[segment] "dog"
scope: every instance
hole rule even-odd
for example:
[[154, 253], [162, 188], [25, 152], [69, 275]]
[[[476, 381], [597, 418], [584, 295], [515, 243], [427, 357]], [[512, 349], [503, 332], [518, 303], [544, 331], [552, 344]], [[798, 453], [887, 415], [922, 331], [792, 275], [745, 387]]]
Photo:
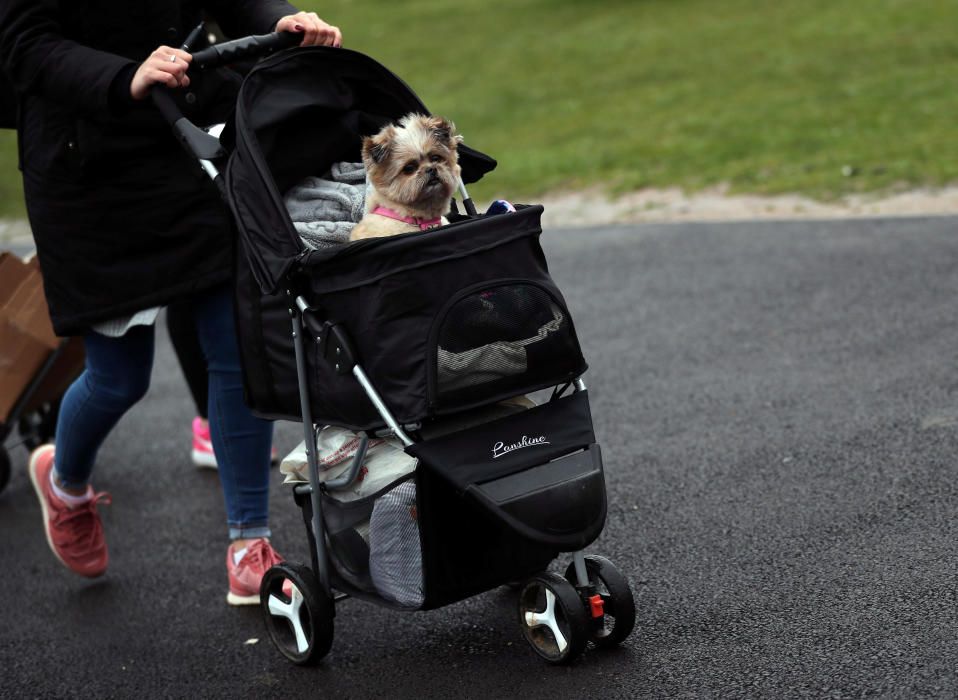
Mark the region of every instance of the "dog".
[[375, 135], [363, 138], [362, 155], [369, 185], [363, 217], [350, 233], [350, 240], [387, 236], [422, 230], [449, 223], [442, 215], [450, 210], [452, 197], [458, 186], [460, 175], [457, 146], [462, 140], [451, 121], [441, 117], [413, 114], [405, 115], [397, 124], [388, 125]]

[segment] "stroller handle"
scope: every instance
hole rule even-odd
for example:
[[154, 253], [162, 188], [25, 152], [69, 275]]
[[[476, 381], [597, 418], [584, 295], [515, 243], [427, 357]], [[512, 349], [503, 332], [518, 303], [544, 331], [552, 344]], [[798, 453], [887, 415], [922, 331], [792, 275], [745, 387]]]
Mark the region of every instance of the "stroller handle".
[[275, 51], [296, 46], [302, 41], [302, 34], [289, 32], [275, 32], [264, 35], [253, 35], [213, 45], [192, 54], [191, 69], [205, 70], [229, 63], [248, 58], [259, 58]]
[[[275, 51], [298, 45], [302, 39], [302, 33], [275, 32], [264, 35], [254, 35], [221, 43], [193, 53], [190, 69], [205, 70], [247, 58], [262, 57]], [[217, 139], [196, 126], [185, 117], [173, 97], [169, 88], [161, 84], [151, 86], [150, 96], [155, 106], [170, 126], [189, 155], [200, 160], [211, 161], [226, 154]], [[201, 29], [202, 25], [191, 33], [191, 37]], [[216, 178], [211, 172], [211, 177]]]

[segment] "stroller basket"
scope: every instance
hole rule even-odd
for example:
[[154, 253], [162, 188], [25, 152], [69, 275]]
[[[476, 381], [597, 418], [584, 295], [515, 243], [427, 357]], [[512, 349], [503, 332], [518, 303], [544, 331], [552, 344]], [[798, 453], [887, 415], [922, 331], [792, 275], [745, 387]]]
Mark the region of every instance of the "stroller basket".
[[[400, 423], [406, 426], [578, 378], [586, 368], [566, 302], [550, 277], [539, 242], [541, 206], [531, 206], [512, 214], [457, 221], [440, 229], [354, 243], [333, 250], [308, 252], [302, 259], [299, 289], [320, 318], [344, 326], [355, 346], [357, 358]], [[282, 358], [289, 355], [287, 306], [259, 307], [240, 304], [240, 325], [254, 327], [246, 333], [278, 348], [244, 348], [248, 400], [255, 411], [274, 417], [298, 417], [295, 364]], [[319, 343], [307, 355], [313, 421], [364, 430], [382, 427], [382, 420], [353, 376], [338, 373], [335, 363], [327, 362]], [[276, 332], [261, 330], [268, 322], [276, 324]]]
[[[373, 598], [395, 607], [427, 609], [442, 606], [542, 570], [561, 552], [579, 551], [596, 539], [603, 527], [606, 514], [605, 488], [600, 452], [592, 431], [587, 392], [581, 391], [536, 407], [466, 429], [411, 445], [406, 451], [420, 460], [414, 474], [408, 474], [365, 498], [347, 501], [324, 491], [322, 512], [332, 560], [334, 587], [360, 597]], [[313, 515], [307, 498], [298, 499], [308, 521]]]

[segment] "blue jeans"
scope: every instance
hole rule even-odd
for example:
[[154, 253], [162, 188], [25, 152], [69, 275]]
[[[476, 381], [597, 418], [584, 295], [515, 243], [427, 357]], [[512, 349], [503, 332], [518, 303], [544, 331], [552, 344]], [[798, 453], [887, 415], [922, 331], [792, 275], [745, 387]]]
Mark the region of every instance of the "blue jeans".
[[[230, 538], [269, 537], [268, 514], [269, 467], [272, 436], [272, 423], [253, 416], [244, 403], [242, 380], [230, 287], [224, 286], [199, 295], [192, 301], [199, 336], [207, 362], [209, 379], [208, 413], [212, 440], [225, 500]], [[56, 432], [56, 471], [61, 483], [69, 487], [82, 487], [89, 482], [97, 452], [105, 438], [127, 410], [147, 393], [154, 356], [154, 326], [134, 326], [123, 337], [113, 338], [90, 331], [85, 335], [86, 369], [67, 391], [62, 402]]]

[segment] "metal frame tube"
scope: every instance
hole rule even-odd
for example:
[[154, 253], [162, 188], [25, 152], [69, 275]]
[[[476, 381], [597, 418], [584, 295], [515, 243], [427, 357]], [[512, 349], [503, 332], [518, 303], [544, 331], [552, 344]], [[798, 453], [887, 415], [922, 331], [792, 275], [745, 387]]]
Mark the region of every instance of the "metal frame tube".
[[360, 366], [356, 365], [353, 369], [353, 374], [360, 384], [373, 404], [377, 411], [396, 436], [406, 447], [415, 443], [408, 437], [389, 410]]
[[582, 551], [573, 552], [573, 561], [577, 582], [577, 587], [582, 588], [588, 587], [590, 583], [586, 566], [585, 564], [584, 555]]
[[365, 433], [360, 436], [360, 443], [354, 456], [350, 466], [346, 473], [335, 479], [326, 481], [324, 484], [327, 490], [337, 490], [345, 488], [351, 485], [356, 479], [364, 463], [368, 448], [369, 442], [368, 436]]
[[318, 460], [317, 456], [316, 435], [312, 421], [302, 328], [303, 326], [300, 314], [293, 312], [292, 317], [293, 338], [305, 442], [310, 489], [310, 498], [312, 509], [312, 525], [317, 566], [317, 577], [325, 593], [331, 595], [328, 554], [326, 548], [325, 528], [320, 489]]
[[458, 188], [463, 201], [463, 205], [468, 215], [474, 217], [478, 214], [474, 204], [467, 191], [464, 181], [460, 178], [458, 184]]
[[201, 167], [211, 180], [215, 181], [219, 175], [219, 171], [216, 167], [211, 161], [203, 159], [199, 159], [199, 163]]

